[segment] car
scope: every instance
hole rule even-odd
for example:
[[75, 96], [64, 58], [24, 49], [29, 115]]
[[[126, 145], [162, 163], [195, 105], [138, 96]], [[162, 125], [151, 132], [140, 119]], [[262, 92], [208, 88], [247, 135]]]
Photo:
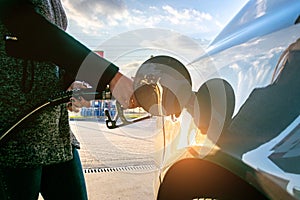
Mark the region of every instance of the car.
[[[300, 124], [300, 84], [299, 80], [300, 52], [300, 0], [250, 0], [210, 44], [199, 57], [186, 65], [201, 73], [201, 80], [193, 77], [194, 73], [190, 73], [193, 80], [198, 80], [195, 87], [200, 89], [194, 94], [198, 97], [199, 116], [194, 112], [180, 112], [181, 122], [176, 131], [171, 131], [170, 127], [163, 127], [171, 134], [177, 134], [165, 138], [164, 160], [160, 179], [157, 183], [157, 199], [286, 199], [300, 199], [300, 134], [299, 130]], [[179, 143], [186, 140], [184, 147]], [[192, 113], [192, 117], [183, 117]]]

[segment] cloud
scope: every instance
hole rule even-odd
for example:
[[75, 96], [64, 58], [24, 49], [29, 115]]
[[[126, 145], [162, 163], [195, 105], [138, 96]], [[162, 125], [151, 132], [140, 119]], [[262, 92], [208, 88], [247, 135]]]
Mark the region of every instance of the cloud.
[[117, 15], [123, 12], [126, 8], [124, 1], [118, 0], [109, 0], [111, 1], [103, 0], [62, 0], [63, 4], [67, 7], [66, 8], [76, 12], [71, 14], [73, 14], [78, 13], [86, 17], [94, 18], [94, 17], [98, 18], [98, 16], [104, 16], [108, 17]]
[[171, 23], [176, 24], [184, 24], [191, 21], [193, 22], [197, 21], [196, 22], [208, 21], [212, 20], [212, 16], [208, 13], [201, 12], [194, 9], [186, 9], [178, 10], [168, 5], [166, 5], [161, 8], [168, 13], [167, 18]]
[[[80, 37], [80, 38], [91, 37], [101, 37], [107, 39], [122, 32], [144, 28], [163, 28], [173, 30], [189, 36], [197, 36], [194, 38], [206, 38], [215, 35], [220, 29], [219, 25], [210, 13], [200, 11], [193, 8], [175, 8], [174, 6], [166, 5], [159, 5], [153, 6], [146, 3], [140, 4], [140, 7], [136, 6], [133, 4], [126, 4], [124, 0], [62, 0], [64, 6], [67, 13], [70, 24], [72, 24], [74, 33], [75, 26]], [[87, 36], [83, 36], [84, 33]]]
[[101, 29], [106, 28], [108, 24], [112, 25], [117, 24], [117, 20], [122, 18], [124, 14], [127, 15], [126, 10], [126, 6], [124, 1], [116, 0], [112, 0], [108, 1], [104, 0], [62, 0], [63, 4], [68, 16], [69, 21], [75, 22], [77, 26], [81, 27], [84, 32], [93, 34], [97, 34], [98, 30]]

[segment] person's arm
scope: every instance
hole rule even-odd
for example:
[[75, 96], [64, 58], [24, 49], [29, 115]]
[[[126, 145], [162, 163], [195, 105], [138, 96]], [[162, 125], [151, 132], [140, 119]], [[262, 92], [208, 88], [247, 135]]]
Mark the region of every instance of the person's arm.
[[6, 51], [9, 56], [19, 57], [24, 59], [28, 59], [53, 62], [66, 71], [67, 75], [65, 86], [67, 88], [70, 84], [76, 80], [86, 80], [98, 91], [104, 90], [118, 71], [118, 67], [105, 59], [99, 56], [58, 27], [50, 22], [41, 15], [35, 11], [34, 5], [25, 0], [11, 1], [12, 2], [2, 0], [0, 5], [1, 7], [1, 12], [0, 16], [8, 31], [6, 41]]
[[6, 26], [8, 30], [8, 37], [6, 41], [6, 51], [8, 55], [25, 59], [28, 59], [53, 62], [66, 71], [65, 86], [66, 90], [75, 80], [82, 80], [86, 81], [97, 91], [102, 91], [109, 83], [113, 96], [126, 108], [137, 107], [137, 102], [134, 97], [133, 92], [133, 81], [119, 72], [119, 68], [112, 63], [101, 57], [89, 49], [58, 27], [50, 22], [41, 15], [35, 11], [34, 5], [26, 0], [0, 0], [0, 18]]

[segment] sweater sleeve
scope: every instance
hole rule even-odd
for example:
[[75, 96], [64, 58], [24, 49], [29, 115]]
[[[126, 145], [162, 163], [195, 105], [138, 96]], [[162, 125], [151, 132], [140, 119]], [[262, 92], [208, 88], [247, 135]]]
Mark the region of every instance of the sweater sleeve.
[[75, 80], [84, 80], [88, 82], [99, 91], [103, 90], [118, 71], [118, 67], [107, 60], [99, 56], [61, 29], [36, 12], [34, 6], [26, 1], [20, 1], [17, 3], [11, 3], [1, 8], [1, 20], [8, 29], [8, 33], [6, 39], [6, 51], [9, 56], [40, 61], [49, 61], [54, 63], [65, 70], [67, 75], [66, 81], [66, 85], [70, 84]]

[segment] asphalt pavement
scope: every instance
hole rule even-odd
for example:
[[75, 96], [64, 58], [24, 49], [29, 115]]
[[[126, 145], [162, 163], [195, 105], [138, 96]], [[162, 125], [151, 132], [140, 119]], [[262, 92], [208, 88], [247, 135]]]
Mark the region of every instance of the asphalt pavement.
[[115, 129], [108, 129], [103, 121], [92, 120], [80, 121], [70, 121], [71, 127], [74, 133], [81, 144], [81, 148], [79, 152], [85, 174], [89, 198], [90, 200], [107, 199], [142, 199], [150, 200], [155, 199], [156, 183], [158, 179], [159, 173], [155, 158], [155, 145], [154, 141], [155, 137], [155, 121], [150, 119], [147, 123], [139, 123], [132, 125]]

